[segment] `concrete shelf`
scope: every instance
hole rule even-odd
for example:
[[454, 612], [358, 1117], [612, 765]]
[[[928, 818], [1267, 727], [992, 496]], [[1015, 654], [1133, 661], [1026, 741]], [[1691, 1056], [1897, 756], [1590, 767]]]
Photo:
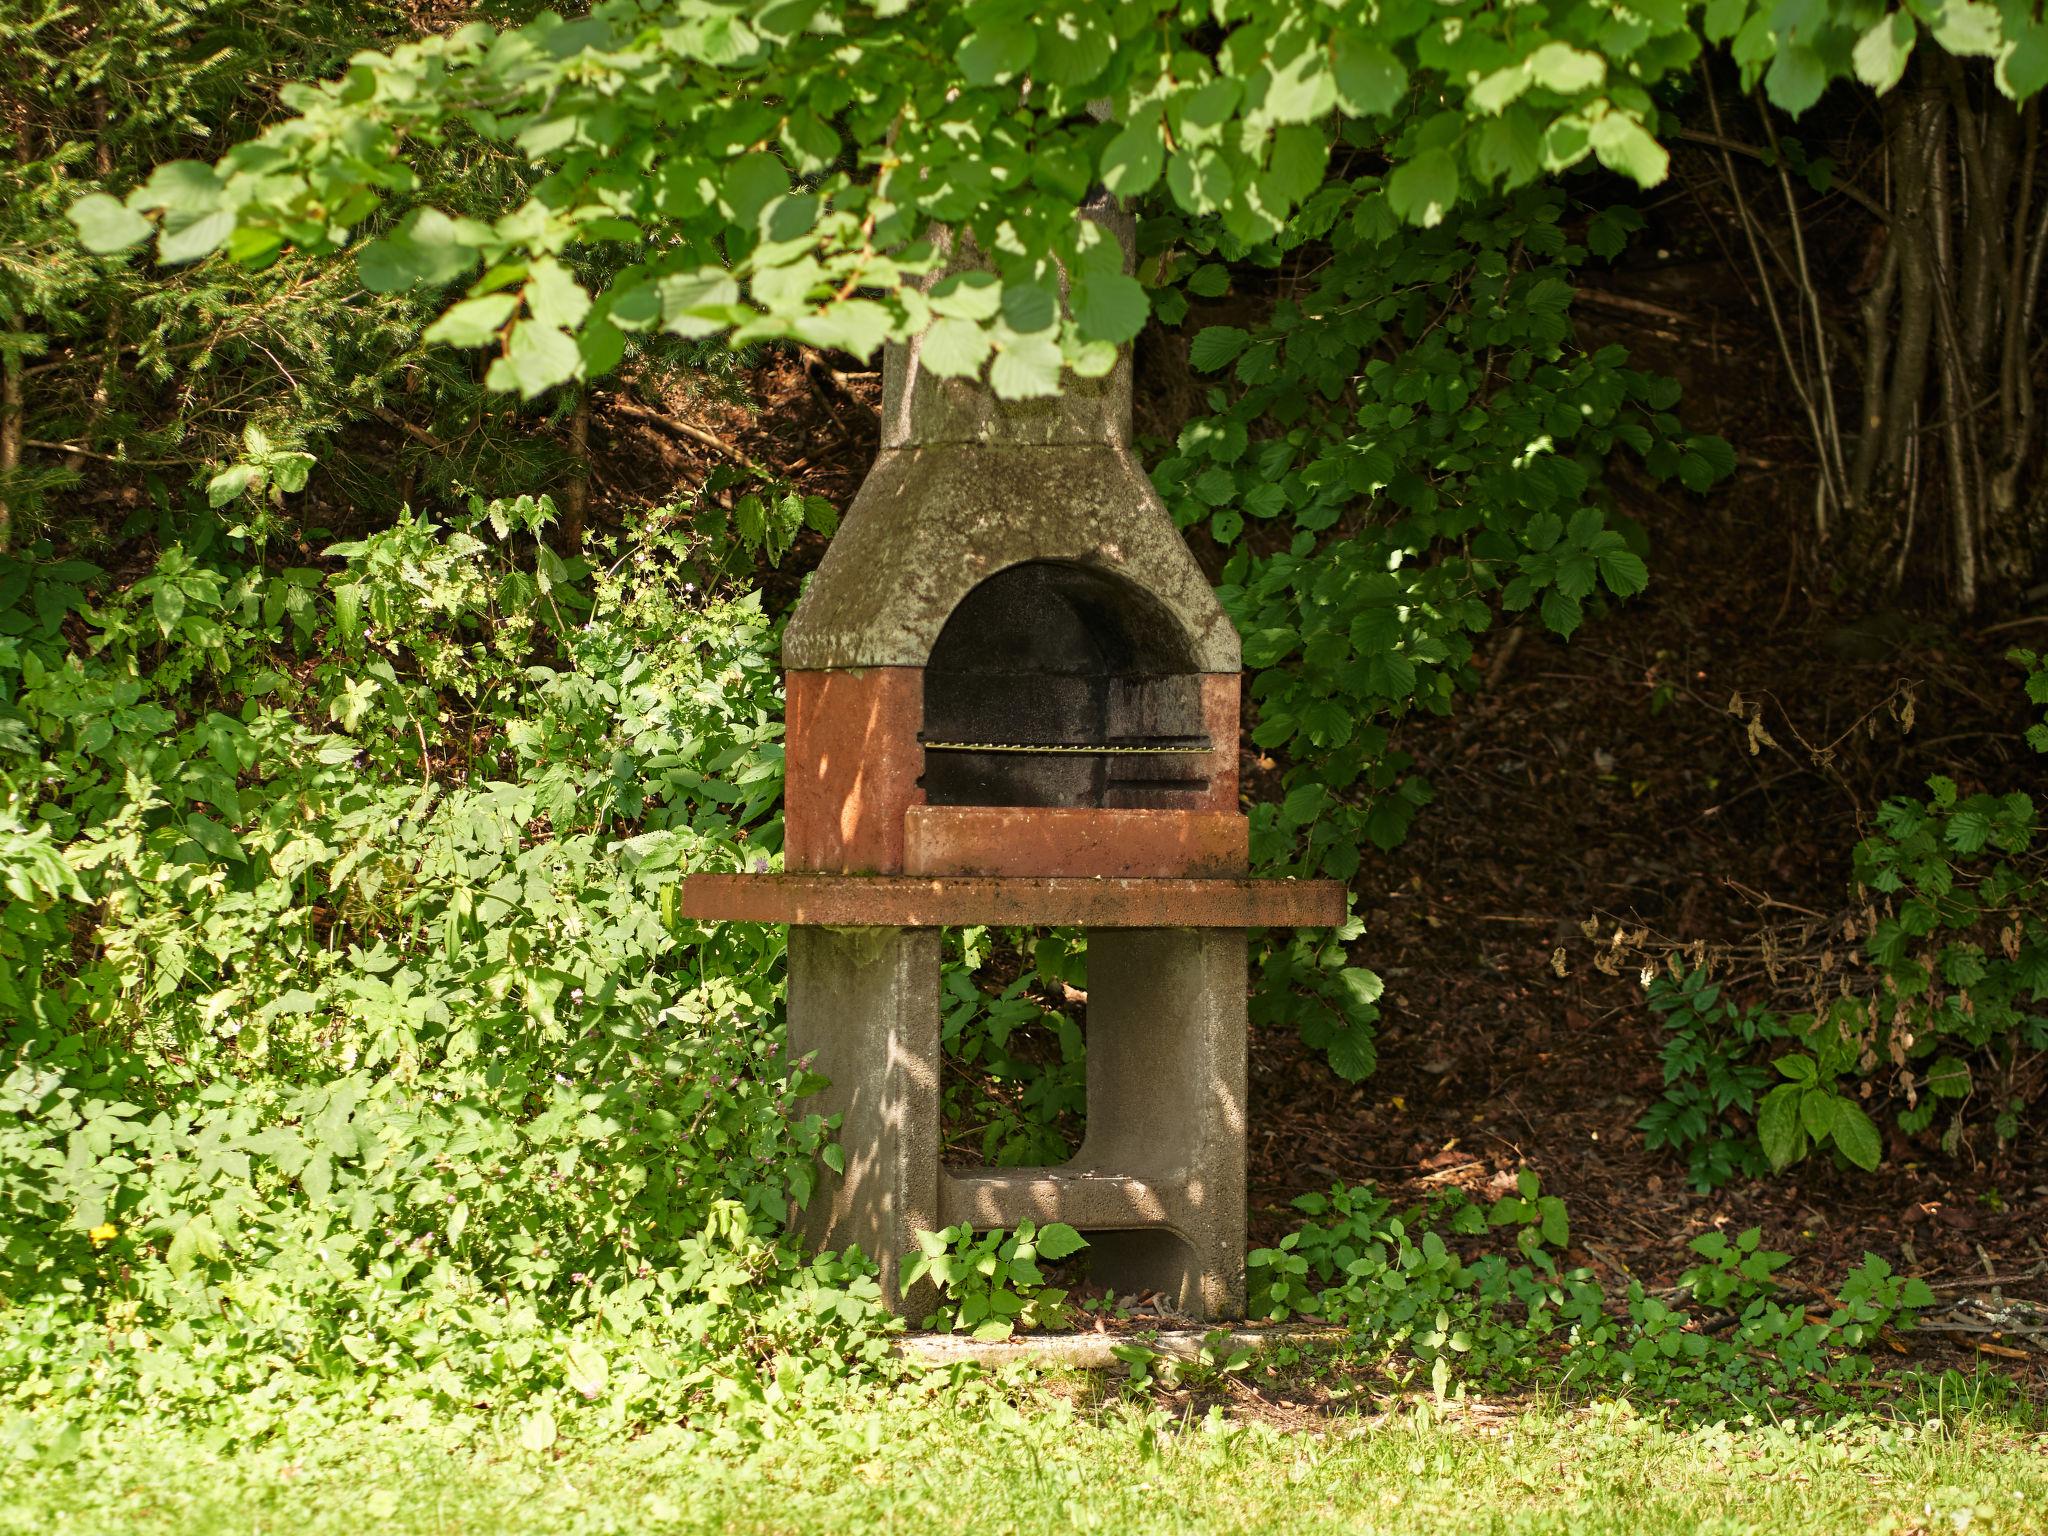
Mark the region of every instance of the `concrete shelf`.
[[681, 914], [692, 919], [784, 923], [800, 926], [909, 928], [1049, 925], [1100, 928], [1194, 928], [1333, 927], [1345, 920], [1345, 887], [1337, 881], [1234, 878], [1137, 878], [1065, 876], [943, 876], [803, 874], [702, 874], [684, 878], [681, 895]]

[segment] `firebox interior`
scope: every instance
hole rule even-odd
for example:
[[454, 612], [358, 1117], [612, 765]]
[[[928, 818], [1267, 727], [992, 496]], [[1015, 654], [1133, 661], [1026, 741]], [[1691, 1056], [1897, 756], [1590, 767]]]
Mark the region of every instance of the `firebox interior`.
[[1201, 680], [1188, 639], [1170, 613], [1143, 588], [1113, 573], [1070, 562], [1039, 560], [1012, 565], [973, 587], [946, 619], [924, 670], [924, 788], [928, 804], [1051, 807], [1175, 807], [1203, 789], [1211, 743], [1203, 727]]

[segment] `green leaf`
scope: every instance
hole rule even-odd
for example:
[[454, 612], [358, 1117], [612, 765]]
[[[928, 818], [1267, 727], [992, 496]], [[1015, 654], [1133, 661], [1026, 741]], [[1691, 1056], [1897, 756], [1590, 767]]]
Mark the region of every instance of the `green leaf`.
[[1779, 1085], [1766, 1096], [1759, 1110], [1757, 1128], [1760, 1144], [1775, 1169], [1782, 1170], [1805, 1153], [1806, 1135], [1800, 1123], [1800, 1100], [1803, 1090], [1796, 1082]]
[[551, 258], [543, 258], [531, 264], [524, 295], [529, 314], [541, 325], [572, 332], [580, 325], [591, 308], [590, 296], [569, 270]]
[[729, 315], [721, 312], [740, 301], [739, 285], [730, 273], [718, 267], [705, 267], [692, 272], [670, 274], [657, 280], [654, 286], [659, 294], [664, 331], [684, 337], [701, 337], [717, 333], [732, 323]]
[[1597, 557], [1601, 578], [1609, 590], [1619, 597], [1632, 596], [1644, 590], [1648, 583], [1648, 573], [1645, 561], [1626, 549], [1604, 551]]
[[537, 1410], [525, 1419], [519, 1433], [519, 1443], [526, 1450], [536, 1453], [544, 1452], [555, 1444], [558, 1433], [557, 1423], [551, 1411], [544, 1407]]
[[956, 52], [955, 59], [966, 81], [971, 85], [982, 86], [1005, 83], [1028, 69], [1037, 53], [1039, 37], [1031, 27], [1022, 23], [983, 26], [963, 41]]
[[1175, 153], [1167, 164], [1167, 183], [1176, 202], [1185, 212], [1200, 215], [1213, 213], [1232, 197], [1236, 188], [1235, 177], [1221, 154], [1205, 145]]
[[1111, 139], [1103, 152], [1100, 167], [1103, 184], [1110, 193], [1121, 198], [1133, 197], [1149, 190], [1159, 180], [1164, 164], [1164, 147], [1159, 124], [1154, 118], [1148, 117], [1126, 127]]
[[1999, 90], [2011, 100], [2024, 102], [2048, 85], [2048, 26], [2040, 22], [2029, 22], [2021, 27], [2010, 48], [2000, 55], [1994, 69], [1994, 78]]
[[1058, 1262], [1088, 1246], [1086, 1240], [1072, 1227], [1063, 1223], [1054, 1222], [1037, 1229], [1036, 1250], [1041, 1259]]
[[1340, 1020], [1323, 1048], [1332, 1069], [1347, 1082], [1360, 1082], [1371, 1076], [1377, 1067], [1377, 1056], [1372, 1027]]
[[1816, 1087], [1803, 1090], [1799, 1100], [1800, 1125], [1817, 1145], [1826, 1140], [1834, 1125], [1836, 1103], [1841, 1102], [1831, 1090]]
[[1401, 103], [1408, 83], [1407, 69], [1385, 45], [1348, 30], [1339, 33], [1334, 45], [1333, 75], [1338, 103], [1352, 116], [1373, 116], [1389, 114]]
[[587, 1341], [577, 1340], [569, 1343], [565, 1351], [565, 1379], [568, 1386], [587, 1399], [594, 1399], [602, 1394], [609, 1380], [608, 1360], [602, 1350]]
[[1583, 621], [1581, 600], [1555, 588], [1547, 590], [1540, 605], [1540, 614], [1546, 627], [1563, 638], [1569, 639]]
[[1386, 194], [1396, 214], [1409, 223], [1428, 228], [1440, 224], [1456, 199], [1459, 188], [1459, 176], [1456, 161], [1447, 149], [1427, 149], [1395, 168], [1388, 180]]
[[1936, 41], [1950, 53], [1963, 57], [1996, 55], [2004, 45], [2002, 20], [1999, 8], [1982, 0], [1941, 0], [1930, 21], [1930, 29]]
[[166, 264], [177, 265], [199, 260], [217, 251], [235, 229], [236, 215], [227, 209], [193, 216], [174, 210], [166, 212], [157, 245], [159, 259]]
[[[980, 321], [990, 320], [1002, 312], [1004, 292], [997, 278], [991, 273], [970, 271], [948, 275], [935, 286], [928, 298], [933, 312], [938, 315]], [[1041, 325], [1022, 329], [1042, 329]]]
[[572, 337], [558, 328], [523, 318], [514, 325], [502, 362], [507, 373], [524, 398], [531, 399], [551, 387], [576, 377], [581, 367], [581, 354]]
[[1074, 310], [1076, 322], [1083, 337], [1118, 344], [1131, 340], [1142, 329], [1150, 308], [1144, 287], [1134, 278], [1121, 273], [1098, 273], [1079, 280], [1074, 284]]
[[996, 394], [1003, 399], [1038, 398], [1058, 393], [1062, 362], [1060, 348], [1053, 337], [1043, 332], [1008, 338], [990, 366], [989, 382]]
[[992, 349], [990, 334], [982, 327], [966, 319], [943, 317], [934, 321], [921, 339], [918, 355], [922, 367], [941, 377], [976, 377]]
[[1238, 356], [1249, 342], [1249, 334], [1241, 328], [1230, 326], [1211, 326], [1199, 332], [1190, 347], [1189, 365], [1199, 371], [1210, 372], [1218, 370]]
[[1554, 41], [1540, 46], [1528, 58], [1527, 67], [1535, 84], [1562, 95], [1577, 95], [1601, 85], [1606, 77], [1606, 61], [1601, 55], [1575, 48], [1566, 43]]
[[1338, 972], [1339, 987], [1347, 1008], [1362, 1013], [1372, 1008], [1383, 995], [1384, 983], [1376, 973], [1366, 968], [1346, 966]]
[[733, 223], [744, 229], [752, 229], [761, 211], [771, 200], [790, 191], [788, 172], [776, 156], [765, 153], [753, 153], [740, 157], [725, 173], [722, 189], [726, 208]]
[[423, 339], [428, 342], [439, 342], [458, 347], [476, 347], [494, 343], [500, 329], [516, 310], [518, 303], [517, 295], [499, 293], [463, 301], [453, 306], [425, 330]]
[[1765, 91], [1772, 102], [1793, 116], [1798, 116], [1817, 101], [1828, 83], [1828, 74], [1824, 61], [1812, 48], [1796, 43], [1786, 42], [1779, 47], [1765, 76]]
[[1910, 13], [1900, 9], [1872, 26], [1859, 38], [1852, 52], [1852, 63], [1857, 78], [1880, 93], [1888, 91], [1899, 81], [1910, 58], [1917, 35], [1917, 27]]
[[1589, 136], [1595, 156], [1608, 168], [1630, 176], [1641, 186], [1648, 187], [1661, 182], [1669, 171], [1669, 155], [1639, 122], [1618, 110], [1612, 110], [1592, 124]]
[[1877, 1128], [1860, 1106], [1849, 1099], [1837, 1099], [1832, 1122], [1833, 1142], [1852, 1163], [1866, 1171], [1874, 1171], [1882, 1159], [1882, 1141]]
[[78, 231], [81, 241], [89, 251], [104, 254], [129, 249], [147, 239], [152, 231], [151, 222], [106, 193], [93, 193], [77, 200], [67, 209], [67, 217]]

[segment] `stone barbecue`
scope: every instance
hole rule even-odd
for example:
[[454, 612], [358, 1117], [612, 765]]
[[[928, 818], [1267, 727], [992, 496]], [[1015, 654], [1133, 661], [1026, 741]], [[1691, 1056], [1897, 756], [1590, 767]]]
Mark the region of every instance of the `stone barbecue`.
[[[1336, 882], [1247, 879], [1247, 823], [1238, 806], [1239, 638], [1129, 449], [1130, 360], [1050, 401], [1002, 402], [977, 383], [923, 373], [915, 344], [886, 353], [881, 453], [784, 634], [787, 716], [784, 874], [690, 876], [682, 908], [691, 917], [789, 923], [788, 1041], [832, 1086], [805, 1107], [842, 1115], [843, 1177], [824, 1173], [802, 1226], [818, 1247], [857, 1245], [880, 1262], [890, 1303], [918, 1316], [933, 1298], [898, 1293], [896, 1268], [920, 1229], [1066, 1221], [1089, 1236], [1090, 1278], [1124, 1293], [1153, 1290], [1196, 1318], [1232, 1317], [1243, 1307], [1247, 928], [1339, 923], [1344, 893]], [[940, 1161], [940, 929], [968, 924], [1081, 926], [1088, 936], [1086, 1137], [1073, 1162], [1057, 1168], [947, 1168]], [[1131, 252], [1129, 220], [1105, 207], [1091, 216]]]

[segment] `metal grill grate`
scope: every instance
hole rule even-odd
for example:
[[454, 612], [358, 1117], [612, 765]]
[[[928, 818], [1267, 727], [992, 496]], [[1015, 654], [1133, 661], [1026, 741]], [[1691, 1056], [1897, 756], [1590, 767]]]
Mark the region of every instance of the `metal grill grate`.
[[925, 741], [920, 744], [928, 752], [1013, 753], [1059, 755], [1095, 755], [1118, 756], [1153, 755], [1208, 755], [1214, 750], [1211, 745], [1049, 744], [1003, 742], [939, 742]]

